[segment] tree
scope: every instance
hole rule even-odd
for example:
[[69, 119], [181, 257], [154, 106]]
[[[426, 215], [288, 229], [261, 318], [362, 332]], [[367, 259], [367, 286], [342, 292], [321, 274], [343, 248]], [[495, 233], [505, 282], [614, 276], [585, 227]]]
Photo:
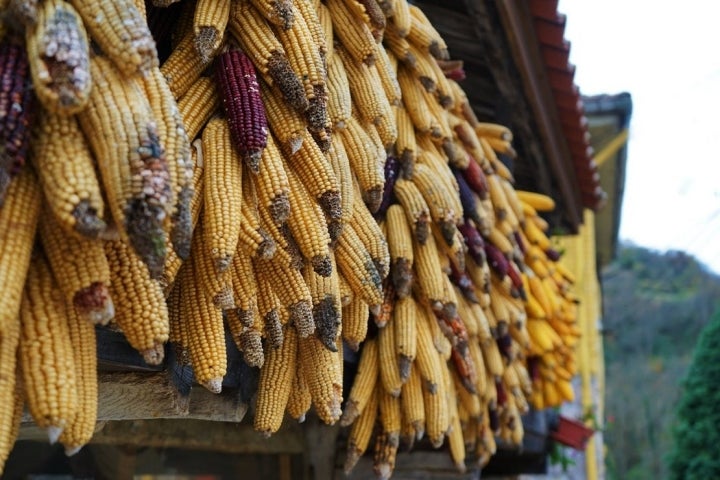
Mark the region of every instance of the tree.
[[669, 458], [671, 478], [686, 480], [720, 478], [720, 456], [718, 450], [720, 443], [720, 393], [720, 319], [720, 311], [716, 311], [708, 325], [704, 328], [696, 347], [688, 374], [684, 381], [684, 389], [677, 412], [677, 421], [674, 431], [675, 447]]

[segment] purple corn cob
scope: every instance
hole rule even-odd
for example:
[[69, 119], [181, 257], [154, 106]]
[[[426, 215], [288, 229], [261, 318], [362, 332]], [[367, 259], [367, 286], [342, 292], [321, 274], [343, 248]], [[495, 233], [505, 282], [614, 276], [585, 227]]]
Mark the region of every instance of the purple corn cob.
[[509, 263], [507, 259], [499, 249], [489, 242], [484, 245], [487, 258], [491, 269], [497, 273], [500, 278], [504, 278], [508, 273]]
[[11, 180], [22, 168], [26, 160], [30, 139], [30, 125], [34, 103], [34, 99], [30, 83], [30, 71], [25, 48], [19, 36], [9, 35], [0, 42], [0, 205], [2, 205], [7, 188]]
[[396, 157], [391, 155], [387, 157], [384, 168], [385, 180], [382, 200], [378, 209], [374, 214], [375, 219], [380, 219], [384, 217], [387, 210], [391, 204], [395, 200], [394, 193], [394, 186], [400, 172], [400, 163]]
[[466, 246], [468, 247], [468, 253], [478, 266], [483, 266], [486, 260], [485, 242], [478, 230], [466, 219], [464, 223], [458, 227], [464, 238]]
[[229, 50], [218, 57], [215, 75], [222, 97], [224, 110], [226, 114], [232, 135], [234, 144], [247, 166], [255, 173], [259, 171], [262, 152], [267, 145], [268, 127], [264, 106], [260, 94], [260, 89], [257, 79], [255, 69], [249, 57], [243, 52], [239, 50]]

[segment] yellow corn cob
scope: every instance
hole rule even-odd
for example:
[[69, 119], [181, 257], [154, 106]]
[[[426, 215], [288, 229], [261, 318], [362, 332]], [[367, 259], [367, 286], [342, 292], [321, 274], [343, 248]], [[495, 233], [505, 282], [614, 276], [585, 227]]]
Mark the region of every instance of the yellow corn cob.
[[453, 401], [455, 397], [455, 391], [465, 389], [461, 386], [455, 389], [451, 383], [450, 401], [451, 411], [451, 417], [447, 434], [448, 445], [451, 457], [456, 468], [460, 472], [465, 472], [466, 468], [465, 464], [466, 452], [462, 426], [460, 420], [456, 403]]
[[203, 220], [204, 246], [210, 254], [218, 274], [226, 270], [230, 265], [238, 243], [242, 205], [242, 160], [233, 146], [228, 123], [225, 119], [217, 118], [210, 120], [202, 133], [205, 170], [204, 201], [205, 209]]
[[347, 446], [347, 456], [343, 468], [346, 475], [349, 474], [360, 458], [365, 452], [372, 436], [374, 429], [378, 413], [378, 396], [373, 390], [366, 406], [353, 425], [349, 434]]
[[[376, 268], [382, 279], [388, 275], [390, 266], [390, 255], [387, 242], [377, 222], [370, 213], [366, 206], [359, 202], [353, 203], [353, 213], [348, 225], [355, 230], [371, 257]], [[359, 189], [356, 188], [356, 196], [360, 194]]]
[[397, 204], [393, 204], [387, 210], [385, 223], [387, 232], [386, 234], [391, 264], [390, 270], [392, 283], [399, 298], [403, 298], [409, 295], [413, 277], [412, 269], [414, 261], [412, 234], [402, 207]]
[[410, 4], [405, 0], [392, 0], [393, 9], [392, 7], [393, 14], [391, 20], [392, 20], [392, 24], [398, 32], [400, 36], [404, 37], [409, 33], [411, 26], [411, 17], [409, 8]]
[[376, 438], [376, 444], [374, 462], [374, 472], [381, 478], [389, 478], [393, 472], [397, 450], [399, 445], [399, 436], [401, 428], [401, 402], [399, 398], [391, 395], [384, 391], [378, 391], [379, 399], [379, 411], [382, 428], [382, 433]]
[[41, 191], [36, 177], [31, 168], [24, 168], [13, 180], [9, 185], [4, 204], [0, 212], [0, 283], [3, 287], [3, 293], [0, 297], [0, 336], [15, 320], [19, 311], [23, 287], [25, 280], [33, 246], [40, 209], [41, 197]]
[[77, 12], [71, 5], [61, 0], [50, 0], [40, 3], [37, 13], [37, 23], [32, 27], [26, 28], [26, 45], [35, 95], [46, 110], [66, 116], [76, 113], [83, 109], [87, 103], [91, 87], [89, 59], [89, 44], [84, 25]]
[[99, 0], [73, 0], [69, 2], [76, 8], [92, 38], [108, 56], [122, 73], [128, 76], [138, 73], [143, 74], [158, 65], [157, 52], [155, 42], [145, 20], [131, 0], [120, 0], [112, 2]]
[[22, 327], [19, 348], [19, 355], [29, 410], [36, 424], [41, 428], [47, 429], [50, 442], [54, 443], [75, 415], [78, 407], [77, 398], [76, 375], [67, 317], [67, 306], [57, 286], [47, 261], [42, 254], [38, 252], [33, 258], [27, 278], [20, 313]]
[[478, 122], [474, 127], [475, 130], [478, 136], [489, 137], [494, 137], [502, 140], [511, 141], [513, 140], [513, 135], [510, 129], [503, 125], [489, 122]]
[[[305, 120], [296, 109], [294, 109], [282, 99], [280, 93], [268, 86], [266, 82], [261, 82], [261, 93], [268, 123], [273, 134], [276, 138], [280, 147], [285, 154], [290, 156], [295, 154], [300, 148], [306, 136], [306, 129]], [[265, 155], [268, 147], [262, 153]], [[272, 141], [268, 137], [268, 144]]]
[[66, 300], [84, 320], [97, 324], [106, 324], [114, 317], [114, 305], [109, 291], [110, 281], [110, 270], [101, 241], [73, 236], [65, 232], [49, 210], [45, 207], [39, 225], [39, 230], [44, 250]]
[[401, 375], [398, 363], [398, 356], [396, 348], [395, 331], [393, 323], [391, 322], [379, 330], [377, 342], [378, 342], [378, 357], [380, 376], [384, 390], [391, 395], [398, 397], [404, 380]]
[[336, 260], [341, 272], [352, 288], [354, 293], [359, 296], [370, 305], [370, 310], [374, 313], [379, 313], [379, 308], [383, 301], [382, 284], [382, 279], [376, 267], [370, 254], [365, 247], [358, 234], [351, 225], [346, 225], [343, 232], [338, 241], [336, 248]]
[[348, 75], [345, 68], [343, 59], [336, 49], [333, 54], [328, 57], [328, 77], [327, 81], [328, 97], [328, 115], [332, 123], [333, 128], [337, 130], [344, 129], [347, 121], [350, 117], [352, 112], [352, 100]]
[[395, 106], [400, 105], [402, 98], [402, 93], [397, 78], [396, 68], [393, 64], [386, 49], [380, 44], [376, 44], [375, 53], [376, 59], [375, 66], [378, 73], [381, 84], [386, 97], [390, 105]]
[[253, 325], [255, 316], [258, 314], [258, 301], [265, 293], [258, 290], [258, 286], [253, 269], [251, 258], [243, 251], [239, 249], [233, 257], [230, 272], [234, 300], [238, 313], [244, 324]]
[[187, 334], [188, 350], [196, 381], [214, 393], [220, 393], [222, 386], [222, 380], [226, 373], [227, 365], [227, 359], [222, 311], [216, 308], [207, 296], [202, 293], [197, 274], [194, 269], [194, 262], [188, 261], [182, 268], [178, 280], [181, 284], [181, 294], [180, 307], [184, 322], [183, 332]]
[[422, 134], [429, 134], [435, 137], [440, 137], [442, 133], [436, 119], [433, 116], [426, 99], [424, 89], [422, 88], [419, 80], [415, 78], [411, 70], [405, 66], [399, 66], [397, 75], [397, 79], [402, 92], [403, 104], [413, 123], [418, 132]]
[[529, 205], [539, 212], [546, 212], [554, 210], [555, 206], [554, 200], [550, 197], [546, 195], [538, 193], [520, 190], [516, 190], [517, 197], [520, 201]]
[[393, 309], [393, 324], [395, 339], [395, 348], [400, 376], [404, 382], [409, 378], [411, 368], [417, 353], [417, 332], [416, 321], [418, 315], [415, 300], [411, 297], [406, 297], [398, 300]]
[[313, 335], [299, 339], [299, 360], [306, 375], [306, 379], [312, 398], [312, 402], [320, 420], [329, 425], [334, 424], [341, 416], [342, 386], [342, 377], [338, 378], [338, 373], [335, 367], [337, 354], [329, 350]]
[[426, 415], [423, 399], [423, 379], [421, 375], [420, 368], [411, 368], [408, 380], [403, 385], [401, 395], [401, 400], [403, 416], [403, 422], [407, 422], [411, 424], [415, 433], [415, 439], [419, 440], [424, 436]]
[[257, 401], [253, 424], [254, 429], [267, 436], [278, 431], [281, 425], [293, 384], [293, 378], [297, 369], [297, 358], [298, 338], [292, 327], [285, 327], [285, 340], [281, 348], [271, 349], [267, 352], [265, 362], [260, 372]]
[[155, 66], [143, 80], [143, 85], [154, 116], [157, 121], [158, 133], [161, 143], [165, 148], [165, 152], [172, 191], [172, 201], [168, 206], [169, 219], [171, 224], [170, 237], [174, 249], [181, 258], [187, 258], [189, 254], [192, 231], [192, 224], [190, 206], [194, 193], [193, 188], [193, 164], [190, 144], [182, 117], [173, 94], [159, 69]]
[[[446, 433], [448, 429], [450, 420], [450, 410], [449, 403], [455, 402], [455, 398], [448, 401], [449, 394], [444, 381], [442, 377], [437, 384], [437, 390], [432, 392], [426, 383], [423, 389], [423, 400], [426, 419], [425, 423], [426, 433], [431, 444], [435, 448], [439, 448], [444, 441]], [[443, 365], [440, 371], [441, 377], [444, 373], [448, 373], [447, 366]]]
[[390, 104], [385, 94], [379, 73], [375, 66], [356, 62], [349, 52], [342, 48], [335, 49], [339, 54], [346, 72], [352, 99], [359, 115], [364, 121], [378, 125], [384, 118], [388, 118], [393, 116]]
[[342, 214], [339, 182], [329, 161], [314, 141], [304, 141], [297, 153], [291, 156], [284, 156], [287, 163], [314, 199], [319, 203], [326, 215], [332, 219], [340, 219]]
[[318, 1], [316, 6], [314, 0], [298, 0], [292, 2], [295, 7], [295, 14], [301, 15], [306, 22], [316, 48], [319, 51], [322, 64], [327, 71], [327, 67], [328, 43], [332, 44], [333, 38], [331, 30], [329, 36], [326, 36], [326, 30], [327, 26], [322, 24], [320, 17], [321, 6]]
[[60, 443], [64, 446], [67, 455], [72, 455], [89, 442], [94, 433], [97, 419], [98, 393], [96, 342], [95, 328], [89, 323], [74, 312], [72, 308], [68, 308], [68, 326], [73, 355], [77, 388], [77, 397], [78, 407], [75, 415], [63, 431], [59, 438]]
[[430, 321], [436, 321], [425, 314], [423, 314], [416, 318], [417, 345], [416, 357], [414, 365], [417, 367], [426, 387], [431, 393], [436, 391], [438, 384], [442, 381], [441, 370], [443, 367], [442, 360], [437, 349], [434, 344], [433, 335], [430, 329]]
[[378, 372], [380, 367], [379, 358], [379, 349], [378, 340], [373, 338], [364, 342], [360, 356], [357, 373], [345, 404], [345, 408], [340, 421], [340, 426], [346, 426], [352, 424], [365, 409], [370, 407], [373, 396], [375, 396], [375, 386], [379, 377]]
[[284, 29], [291, 28], [298, 13], [293, 7], [294, 3], [292, 0], [248, 0], [267, 21]]
[[[4, 330], [0, 330], [0, 404], [4, 405], [0, 413], [0, 472], [1, 472], [15, 441], [17, 429], [21, 420], [15, 416], [18, 403], [21, 417], [23, 404], [22, 400], [18, 401], [18, 396], [22, 396], [20, 379], [16, 373], [18, 347], [21, 328], [21, 323], [17, 313], [6, 326]], [[15, 409], [6, 407], [15, 402]]]
[[[261, 214], [269, 214], [268, 210], [263, 208], [262, 212], [258, 212], [258, 203], [252, 181], [245, 181], [242, 188], [243, 194], [240, 227], [240, 231], [238, 241], [238, 247], [253, 258], [258, 257], [266, 259], [273, 258], [277, 250], [276, 240], [280, 240], [282, 238], [272, 236], [265, 230], [264, 226], [276, 227], [272, 221], [267, 225], [261, 225]], [[245, 178], [252, 177], [249, 171], [245, 171]]]
[[193, 23], [194, 37], [194, 41], [195, 47], [201, 58], [207, 62], [215, 55], [221, 45], [227, 24], [229, 20], [231, 8], [231, 0], [198, 0], [195, 7]]
[[170, 90], [176, 99], [182, 97], [199, 78], [208, 65], [210, 59], [202, 58], [194, 46], [195, 38], [194, 32], [188, 31], [174, 48], [167, 59], [161, 65], [160, 70], [163, 75]]
[[289, 170], [287, 174], [290, 187], [290, 202], [292, 207], [288, 221], [288, 225], [292, 234], [297, 241], [303, 255], [311, 264], [315, 272], [325, 277], [329, 277], [332, 271], [329, 248], [330, 240], [324, 217], [321, 209], [301, 182], [294, 170]]
[[447, 245], [452, 245], [456, 236], [457, 230], [456, 224], [460, 216], [462, 211], [456, 211], [451, 196], [456, 195], [456, 191], [448, 191], [442, 182], [426, 164], [419, 163], [415, 167], [412, 180], [418, 188], [429, 208], [430, 215], [432, 219], [438, 226], [444, 240]]
[[411, 228], [414, 238], [418, 244], [424, 245], [431, 236], [429, 223], [430, 219], [429, 207], [418, 188], [411, 180], [399, 179], [395, 182], [394, 192], [405, 213], [407, 221]]
[[168, 340], [169, 330], [169, 318], [163, 292], [158, 282], [150, 277], [148, 269], [126, 243], [119, 241], [104, 242], [105, 251], [110, 269], [110, 292], [115, 308], [114, 320], [123, 332], [130, 345], [140, 353], [148, 364], [160, 364], [164, 357], [163, 345]]
[[284, 48], [263, 16], [246, 0], [233, 2], [229, 25], [229, 29], [234, 37], [243, 45], [243, 49], [251, 58], [257, 69], [269, 84], [276, 85], [290, 105], [299, 111], [305, 111], [308, 107], [308, 101], [301, 81], [291, 67]]
[[416, 61], [415, 56], [410, 51], [411, 46], [406, 37], [396, 26], [392, 21], [387, 26], [383, 36], [383, 43], [387, 50], [396, 58], [400, 61], [412, 67]]
[[341, 309], [339, 297], [339, 287], [337, 283], [337, 270], [332, 268], [333, 272], [329, 277], [320, 276], [310, 265], [306, 265], [303, 269], [303, 276], [311, 294], [313, 305], [313, 316], [316, 329], [315, 334], [325, 347], [332, 351], [336, 351], [341, 318]]
[[337, 37], [356, 63], [364, 63], [371, 66], [375, 61], [375, 39], [370, 29], [367, 24], [363, 22], [361, 18], [357, 18], [348, 3], [341, 0], [329, 0], [326, 3], [331, 15], [333, 26], [333, 33]]
[[396, 143], [396, 150], [402, 164], [405, 178], [410, 178], [414, 170], [414, 166], [416, 159], [417, 149], [414, 126], [412, 120], [403, 105], [399, 104], [395, 109], [396, 121], [398, 132], [398, 137]]
[[157, 126], [147, 99], [137, 81], [124, 78], [106, 58], [96, 56], [91, 59], [91, 71], [94, 82], [88, 106], [79, 113], [80, 125], [89, 141], [96, 158], [103, 159], [99, 164], [104, 189], [113, 218], [118, 225], [123, 239], [128, 242], [146, 264], [152, 276], [157, 279], [162, 271], [166, 253], [164, 222], [170, 203], [171, 193], [167, 163], [158, 135]]
[[205, 216], [198, 224], [195, 230], [192, 245], [193, 254], [191, 256], [194, 266], [194, 271], [198, 278], [198, 286], [203, 294], [219, 309], [230, 309], [235, 307], [232, 285], [232, 277], [230, 272], [227, 268], [220, 273], [217, 272], [216, 263], [213, 258], [206, 241], [207, 235], [205, 228]]
[[206, 77], [200, 77], [190, 86], [185, 94], [178, 100], [178, 108], [183, 119], [188, 138], [192, 140], [196, 138], [205, 124], [218, 109], [220, 105], [220, 101], [214, 81], [210, 78]]
[[106, 226], [103, 220], [104, 206], [99, 184], [95, 174], [92, 157], [75, 118], [44, 112], [39, 119], [38, 137], [35, 146], [36, 154], [31, 157], [47, 200], [47, 204], [64, 228], [89, 237], [95, 237], [103, 231]]
[[368, 304], [359, 297], [355, 295], [347, 306], [343, 307], [342, 316], [342, 338], [351, 350], [358, 351], [360, 343], [364, 341], [367, 335], [369, 312]]
[[411, 21], [410, 29], [407, 36], [408, 40], [417, 46], [426, 50], [436, 58], [446, 60], [449, 58], [447, 46], [442, 38], [433, 26], [420, 8], [414, 5], [410, 5], [409, 10]]
[[423, 245], [416, 241], [414, 245], [414, 265], [417, 277], [417, 282], [424, 298], [426, 298], [434, 312], [441, 312], [445, 304], [448, 303], [448, 293], [445, 287], [445, 276], [440, 265], [437, 246], [435, 240], [431, 234]]
[[280, 302], [289, 312], [291, 321], [294, 325], [300, 337], [305, 339], [316, 330], [312, 314], [312, 298], [309, 290], [300, 272], [286, 263], [282, 263], [276, 260], [254, 259], [256, 278], [264, 278], [270, 283]]
[[372, 140], [354, 117], [349, 117], [346, 123], [346, 128], [339, 131], [343, 143], [349, 159], [351, 169], [357, 178], [362, 194], [362, 199], [368, 206], [371, 212], [377, 211], [381, 202], [384, 183], [384, 158], [377, 158]]
[[306, 415], [310, 408], [312, 403], [312, 399], [302, 366], [298, 364], [293, 378], [291, 391], [287, 404], [287, 412], [291, 417], [295, 419], [300, 423], [304, 422]]
[[355, 200], [353, 177], [348, 156], [343, 143], [339, 135], [333, 135], [331, 139], [331, 147], [326, 154], [337, 179], [339, 184], [341, 201], [341, 215], [339, 219], [328, 219], [328, 231], [332, 242], [336, 242], [342, 231], [342, 227], [349, 221], [353, 213], [353, 207]]
[[[326, 73], [320, 51], [315, 43], [309, 26], [305, 18], [297, 12], [297, 7], [293, 6], [295, 17], [291, 27], [287, 29], [275, 28], [275, 34], [285, 50], [289, 62], [293, 70], [301, 81], [306, 97], [310, 103], [310, 112], [305, 113], [311, 130], [323, 128], [325, 124], [326, 111], [322, 112], [316, 111], [312, 104], [313, 99], [325, 101], [325, 81]], [[320, 114], [317, 118], [314, 114]]]

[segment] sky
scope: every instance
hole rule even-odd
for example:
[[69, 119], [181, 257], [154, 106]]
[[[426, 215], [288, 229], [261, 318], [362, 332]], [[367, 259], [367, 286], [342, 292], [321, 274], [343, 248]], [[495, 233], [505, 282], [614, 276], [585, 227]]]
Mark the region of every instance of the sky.
[[575, 81], [583, 95], [630, 92], [633, 104], [628, 147], [626, 179], [620, 229], [620, 240], [656, 250], [683, 250], [693, 255], [716, 273], [720, 273], [720, 47], [720, 2], [712, 0], [659, 1], [635, 0], [560, 0], [558, 11], [567, 14], [565, 38], [571, 42], [570, 61], [576, 65]]

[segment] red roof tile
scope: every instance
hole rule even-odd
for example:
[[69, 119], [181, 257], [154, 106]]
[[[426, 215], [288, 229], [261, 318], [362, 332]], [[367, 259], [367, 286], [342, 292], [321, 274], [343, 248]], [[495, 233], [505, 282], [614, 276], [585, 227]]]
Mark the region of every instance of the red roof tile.
[[593, 160], [594, 152], [589, 143], [590, 137], [583, 105], [578, 87], [574, 82], [575, 66], [569, 62], [570, 44], [564, 37], [566, 17], [557, 11], [558, 0], [530, 0], [529, 5], [538, 42], [557, 108], [564, 135], [569, 147], [578, 180], [584, 207], [596, 210], [602, 205], [605, 195], [600, 186], [600, 180], [595, 163]]

